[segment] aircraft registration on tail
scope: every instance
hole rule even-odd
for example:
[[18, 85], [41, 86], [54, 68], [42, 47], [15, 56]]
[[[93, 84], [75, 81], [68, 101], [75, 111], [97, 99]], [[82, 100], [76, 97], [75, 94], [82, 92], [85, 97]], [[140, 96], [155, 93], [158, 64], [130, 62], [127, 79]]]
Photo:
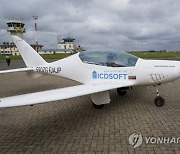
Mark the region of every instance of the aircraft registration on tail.
[[81, 52], [60, 60], [51, 63], [47, 63], [29, 44], [22, 39], [17, 36], [12, 35], [13, 42], [15, 43], [27, 67], [28, 68], [23, 68], [17, 69], [0, 71], [0, 74], [5, 73], [22, 72], [26, 72], [28, 77], [36, 78], [46, 74], [63, 77], [69, 79], [79, 82], [81, 85], [70, 87], [50, 90], [15, 96], [8, 97], [4, 98], [0, 98], [0, 108], [8, 107], [28, 105], [32, 105], [42, 103], [49, 102], [71, 98], [86, 95], [90, 95], [93, 104], [95, 108], [99, 109], [111, 101], [109, 91], [116, 88], [119, 95], [125, 95], [128, 89], [130, 89], [135, 86], [148, 86], [152, 85], [156, 87], [157, 97], [153, 100], [157, 106], [163, 106], [166, 100], [160, 95], [158, 90], [158, 86], [165, 83], [171, 82], [180, 78], [180, 61], [158, 60], [148, 60], [142, 59], [124, 52], [114, 50], [104, 49], [89, 50]]

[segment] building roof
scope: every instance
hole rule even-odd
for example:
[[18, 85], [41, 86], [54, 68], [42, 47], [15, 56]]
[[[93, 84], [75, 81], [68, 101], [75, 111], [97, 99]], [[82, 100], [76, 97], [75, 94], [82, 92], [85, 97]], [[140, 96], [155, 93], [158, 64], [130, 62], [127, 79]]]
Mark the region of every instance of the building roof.
[[[37, 47], [37, 45], [37, 44], [31, 44], [30, 46], [33, 47]], [[41, 48], [44, 46], [40, 44], [39, 45], [38, 43], [38, 47], [42, 47]]]
[[19, 23], [23, 24], [25, 23], [21, 20], [9, 20], [5, 23], [9, 24], [7, 23]]
[[68, 41], [74, 41], [75, 39], [71, 37], [66, 37], [68, 38], [64, 38], [61, 40]]

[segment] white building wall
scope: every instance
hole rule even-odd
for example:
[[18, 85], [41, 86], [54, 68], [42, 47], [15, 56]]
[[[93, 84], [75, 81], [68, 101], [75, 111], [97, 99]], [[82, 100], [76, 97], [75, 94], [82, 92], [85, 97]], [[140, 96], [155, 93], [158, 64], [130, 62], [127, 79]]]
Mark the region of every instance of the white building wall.
[[0, 53], [3, 55], [9, 54], [14, 55], [20, 55], [20, 54], [16, 47], [7, 47], [5, 48], [0, 48]]
[[60, 49], [70, 49], [74, 50], [76, 46], [75, 45], [74, 43], [58, 43], [57, 48]]

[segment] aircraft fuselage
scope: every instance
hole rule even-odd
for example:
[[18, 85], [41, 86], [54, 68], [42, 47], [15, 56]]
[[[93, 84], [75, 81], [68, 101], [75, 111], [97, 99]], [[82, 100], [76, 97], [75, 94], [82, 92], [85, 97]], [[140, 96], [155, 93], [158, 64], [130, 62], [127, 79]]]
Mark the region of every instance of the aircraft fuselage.
[[77, 81], [81, 83], [91, 83], [107, 81], [126, 82], [130, 82], [128, 81], [134, 82], [134, 85], [156, 85], [158, 84], [170, 82], [170, 81], [178, 79], [180, 76], [180, 62], [178, 61], [156, 60], [146, 60], [139, 58], [135, 66], [131, 67], [111, 67], [101, 66], [93, 64], [83, 63], [80, 59], [78, 54], [74, 55], [58, 61], [41, 66], [38, 66], [33, 70], [38, 73], [48, 74], [65, 77], [66, 78]]

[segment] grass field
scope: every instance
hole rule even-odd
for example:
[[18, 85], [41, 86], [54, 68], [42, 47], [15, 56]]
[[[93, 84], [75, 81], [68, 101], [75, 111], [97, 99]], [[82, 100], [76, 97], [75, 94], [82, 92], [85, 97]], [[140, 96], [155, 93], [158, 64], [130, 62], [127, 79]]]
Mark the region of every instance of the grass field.
[[[167, 58], [180, 57], [180, 52], [130, 52], [130, 54], [134, 55], [141, 58]], [[61, 59], [66, 57], [71, 55], [70, 54], [64, 53], [60, 54], [46, 55], [40, 55], [45, 59]], [[21, 56], [11, 56], [12, 61], [13, 60], [17, 60], [22, 59]], [[0, 60], [5, 60], [5, 56], [4, 55], [0, 55]]]
[[176, 57], [180, 57], [180, 52], [130, 52], [130, 54], [134, 55], [141, 58], [169, 58]]

